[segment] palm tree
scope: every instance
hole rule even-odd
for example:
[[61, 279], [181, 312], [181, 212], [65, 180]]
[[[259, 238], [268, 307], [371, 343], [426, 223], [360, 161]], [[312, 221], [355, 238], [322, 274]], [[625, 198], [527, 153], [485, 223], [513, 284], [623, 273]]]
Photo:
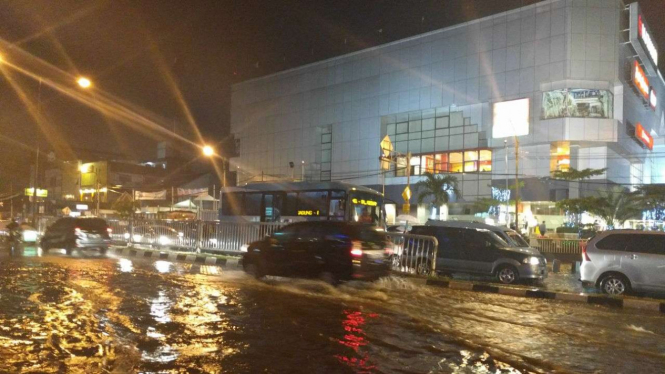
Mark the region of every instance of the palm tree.
[[451, 195], [452, 194], [460, 198], [461, 194], [458, 188], [458, 181], [456, 177], [451, 175], [442, 176], [433, 174], [429, 172], [426, 172], [422, 175], [426, 178], [416, 183], [415, 187], [418, 192], [418, 203], [421, 204], [426, 198], [431, 197], [436, 210], [437, 218], [439, 215], [441, 206], [448, 203]]
[[617, 225], [622, 227], [626, 220], [638, 217], [641, 212], [640, 205], [637, 201], [635, 195], [620, 188], [617, 188], [612, 191], [609, 191], [601, 197], [592, 197], [592, 204], [588, 207], [588, 211], [602, 218], [611, 229]]

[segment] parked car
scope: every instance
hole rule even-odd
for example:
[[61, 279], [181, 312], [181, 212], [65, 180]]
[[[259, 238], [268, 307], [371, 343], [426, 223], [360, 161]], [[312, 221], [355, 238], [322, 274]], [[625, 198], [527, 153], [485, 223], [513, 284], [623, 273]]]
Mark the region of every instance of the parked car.
[[461, 227], [438, 226], [414, 226], [410, 233], [420, 235], [435, 236], [438, 241], [438, 249], [436, 261], [436, 268], [438, 273], [460, 273], [492, 275], [501, 283], [511, 284], [523, 279], [542, 280], [547, 277], [546, 259], [536, 249], [527, 247], [518, 247], [507, 242], [493, 231], [483, 228]]
[[504, 226], [496, 226], [478, 222], [468, 221], [445, 221], [429, 219], [426, 223], [426, 226], [453, 227], [485, 229], [493, 232], [496, 234], [509, 244], [516, 247], [531, 247], [524, 238], [524, 237], [514, 230]]
[[284, 227], [262, 240], [249, 244], [242, 260], [244, 271], [258, 278], [267, 275], [294, 277], [319, 278], [329, 283], [334, 284], [340, 281], [357, 279], [372, 280], [389, 274], [389, 263], [390, 249], [388, 239], [385, 233], [374, 227], [344, 222], [313, 221], [296, 223]]
[[71, 254], [74, 249], [88, 248], [92, 249], [96, 249], [105, 254], [111, 241], [110, 236], [111, 230], [104, 219], [96, 218], [77, 218], [67, 217], [58, 219], [50, 226], [46, 230], [41, 240], [40, 245], [44, 251], [54, 248], [64, 248], [67, 254]]
[[599, 288], [603, 293], [615, 295], [623, 294], [632, 291], [665, 292], [665, 233], [661, 232], [626, 230], [611, 230], [599, 233], [590, 240], [582, 250], [581, 281], [586, 286], [593, 286]]
[[[162, 225], [152, 225], [146, 224], [144, 225], [137, 225], [133, 230], [132, 242], [136, 243], [145, 244], [161, 247], [165, 247], [181, 245], [183, 240], [183, 235], [176, 230], [168, 226]], [[130, 237], [129, 232], [125, 232], [125, 238], [127, 241]]]

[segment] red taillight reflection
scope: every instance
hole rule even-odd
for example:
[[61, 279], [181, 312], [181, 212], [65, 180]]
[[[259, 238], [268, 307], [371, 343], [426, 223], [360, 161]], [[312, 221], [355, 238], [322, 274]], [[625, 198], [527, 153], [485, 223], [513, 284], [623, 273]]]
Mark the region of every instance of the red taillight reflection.
[[351, 250], [351, 255], [355, 257], [360, 257], [364, 254], [363, 253], [362, 249], [358, 248], [354, 248], [352, 249]]
[[582, 250], [583, 259], [590, 262], [591, 260], [588, 255], [587, 252], [587, 243], [583, 243], [581, 244]]

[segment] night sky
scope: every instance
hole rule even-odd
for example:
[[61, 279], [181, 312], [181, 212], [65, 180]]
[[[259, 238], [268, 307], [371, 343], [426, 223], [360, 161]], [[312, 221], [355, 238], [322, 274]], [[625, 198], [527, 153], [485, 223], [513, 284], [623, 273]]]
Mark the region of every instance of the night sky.
[[[198, 139], [190, 124], [194, 122], [208, 142], [221, 142], [229, 131], [230, 85], [238, 82], [411, 36], [537, 2], [532, 0], [497, 0], [381, 1], [339, 0], [317, 1], [239, 0], [235, 1], [173, 0], [111, 1], [26, 0], [22, 1], [0, 1], [0, 47], [24, 51], [73, 76], [85, 75], [94, 82], [95, 88], [131, 104], [145, 114], [149, 112], [152, 121], [196, 143]], [[166, 137], [151, 129], [138, 130], [104, 116], [71, 98], [42, 85], [42, 112], [50, 134], [59, 134], [75, 153], [89, 148], [118, 154], [117, 158], [140, 159], [155, 158], [157, 141]], [[5, 76], [0, 76], [0, 178], [5, 179], [23, 168], [37, 144], [44, 148], [50, 146], [17, 93], [16, 85], [23, 89], [24, 99], [37, 105], [38, 81], [12, 69], [13, 87]], [[665, 0], [641, 0], [640, 3], [661, 50], [665, 52]], [[176, 143], [183, 150], [194, 151], [193, 145], [179, 139]], [[185, 107], [181, 102], [186, 104], [192, 118], [189, 122]]]

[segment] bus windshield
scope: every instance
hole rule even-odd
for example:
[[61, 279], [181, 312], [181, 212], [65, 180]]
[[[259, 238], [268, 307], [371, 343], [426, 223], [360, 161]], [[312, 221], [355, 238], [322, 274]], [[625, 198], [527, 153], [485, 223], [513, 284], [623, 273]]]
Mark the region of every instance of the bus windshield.
[[361, 192], [351, 191], [349, 195], [349, 201], [351, 217], [350, 217], [351, 221], [370, 224], [381, 225], [384, 219], [382, 209], [383, 203], [383, 199], [381, 196], [365, 192]]

